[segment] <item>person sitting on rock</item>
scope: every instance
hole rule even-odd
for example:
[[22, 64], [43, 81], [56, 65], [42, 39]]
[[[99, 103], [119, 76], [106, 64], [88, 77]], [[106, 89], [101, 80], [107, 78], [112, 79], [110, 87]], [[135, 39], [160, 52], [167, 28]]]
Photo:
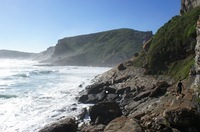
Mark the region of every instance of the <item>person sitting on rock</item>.
[[181, 81], [180, 79], [177, 85], [177, 94], [181, 94], [182, 92], [183, 87], [184, 89], [183, 83]]

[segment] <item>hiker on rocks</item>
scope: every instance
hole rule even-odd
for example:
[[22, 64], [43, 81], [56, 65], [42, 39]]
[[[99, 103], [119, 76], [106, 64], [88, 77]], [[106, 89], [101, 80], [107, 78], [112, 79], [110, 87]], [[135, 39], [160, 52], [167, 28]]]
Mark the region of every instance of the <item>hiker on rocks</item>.
[[181, 94], [182, 92], [183, 87], [184, 89], [183, 83], [181, 81], [180, 79], [177, 85], [177, 94]]

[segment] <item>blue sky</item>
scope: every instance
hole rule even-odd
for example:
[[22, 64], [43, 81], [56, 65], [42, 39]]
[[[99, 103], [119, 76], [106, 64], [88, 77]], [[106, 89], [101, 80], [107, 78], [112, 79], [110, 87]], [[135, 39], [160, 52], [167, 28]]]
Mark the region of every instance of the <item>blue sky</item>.
[[5, 49], [22, 51], [31, 52], [40, 52], [47, 49], [48, 47], [56, 45], [58, 39], [66, 37], [99, 32], [104, 31], [121, 28], [129, 28], [141, 31], [153, 31], [154, 34], [160, 27], [174, 16], [179, 15], [180, 5], [180, 0], [0, 0], [0, 49]]

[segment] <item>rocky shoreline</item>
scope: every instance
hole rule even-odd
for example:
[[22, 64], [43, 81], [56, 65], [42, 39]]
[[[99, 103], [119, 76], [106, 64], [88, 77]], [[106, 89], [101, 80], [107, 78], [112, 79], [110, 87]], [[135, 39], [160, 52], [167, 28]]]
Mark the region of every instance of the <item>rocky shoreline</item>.
[[[176, 94], [176, 83], [172, 78], [159, 75], [145, 75], [145, 69], [141, 68], [137, 68], [133, 66], [134, 62], [134, 58], [133, 58], [126, 62], [122, 63], [103, 74], [95, 78], [95, 82], [91, 85], [86, 87], [84, 91], [80, 93], [80, 97], [77, 98], [80, 103], [84, 103], [95, 104], [88, 109], [84, 109], [82, 113], [78, 116], [78, 120], [74, 119], [65, 119], [49, 125], [40, 130], [40, 132], [200, 132], [200, 105], [199, 86], [200, 74], [199, 70], [200, 64], [199, 60], [200, 56], [199, 48], [200, 40], [200, 20], [197, 23], [197, 39], [195, 63], [195, 69], [191, 70], [189, 77], [183, 81], [184, 88], [182, 94]], [[84, 116], [90, 116], [91, 121], [88, 123], [83, 123]]]
[[[130, 60], [125, 62], [103, 74], [95, 78], [95, 83], [86, 87], [84, 91], [80, 93], [80, 97], [77, 98], [80, 103], [84, 103], [95, 104], [87, 111], [85, 108], [78, 118], [78, 120], [72, 119], [68, 119], [62, 120], [47, 126], [40, 130], [40, 132], [60, 132], [64, 131], [71, 132], [115, 132], [113, 131], [122, 132], [128, 132], [132, 131], [141, 132], [143, 131], [148, 132], [162, 131], [163, 132], [180, 132], [184, 131], [195, 132], [200, 131], [199, 120], [200, 122], [200, 115], [198, 111], [198, 106], [194, 92], [190, 87], [195, 77], [190, 76], [190, 79], [184, 81], [184, 86], [188, 89], [184, 89], [183, 94], [177, 96], [174, 80], [168, 77], [162, 76], [157, 76], [145, 75], [145, 69], [132, 67], [133, 61]], [[82, 120], [88, 113], [91, 119], [90, 123], [83, 123]]]

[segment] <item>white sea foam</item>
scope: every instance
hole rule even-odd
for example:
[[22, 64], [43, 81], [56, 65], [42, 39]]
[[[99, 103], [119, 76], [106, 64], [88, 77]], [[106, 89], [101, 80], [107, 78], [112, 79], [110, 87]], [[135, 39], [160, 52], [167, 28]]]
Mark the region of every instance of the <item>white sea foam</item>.
[[[89, 85], [91, 80], [97, 75], [102, 73], [108, 70], [109, 68], [88, 67], [60, 66], [40, 66], [35, 62], [31, 61], [9, 60], [0, 60], [0, 131], [5, 132], [33, 132], [38, 131], [41, 127], [58, 119], [69, 116], [73, 116], [77, 115], [82, 108], [87, 107], [87, 105], [77, 103], [77, 101], [75, 98], [79, 92], [83, 90], [85, 86]], [[81, 83], [84, 87], [78, 87]]]

